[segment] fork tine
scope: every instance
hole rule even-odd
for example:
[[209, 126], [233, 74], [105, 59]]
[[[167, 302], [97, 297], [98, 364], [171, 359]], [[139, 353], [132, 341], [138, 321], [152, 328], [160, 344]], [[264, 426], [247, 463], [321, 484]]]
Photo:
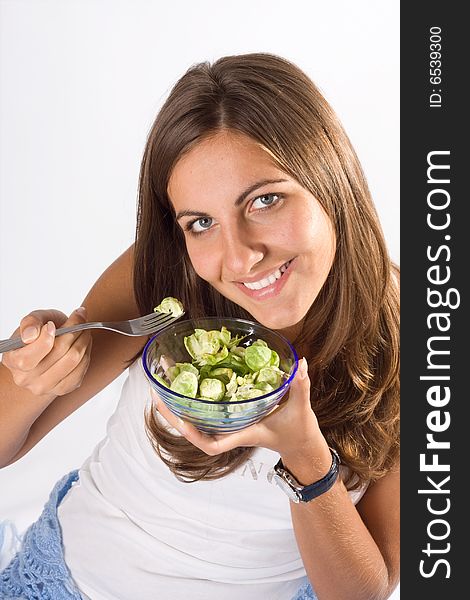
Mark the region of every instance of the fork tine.
[[173, 315], [170, 313], [155, 313], [152, 315], [147, 315], [147, 316], [143, 318], [142, 323], [141, 323], [143, 327], [147, 327], [166, 320], [169, 318], [173, 318]]
[[168, 316], [172, 316], [171, 313], [167, 313], [153, 312], [141, 318], [141, 320], [142, 324], [146, 324], [162, 318]]
[[143, 331], [148, 331], [158, 329], [170, 324], [180, 317], [175, 317], [170, 313], [162, 313], [164, 314], [157, 315], [156, 318], [150, 319], [141, 325]]

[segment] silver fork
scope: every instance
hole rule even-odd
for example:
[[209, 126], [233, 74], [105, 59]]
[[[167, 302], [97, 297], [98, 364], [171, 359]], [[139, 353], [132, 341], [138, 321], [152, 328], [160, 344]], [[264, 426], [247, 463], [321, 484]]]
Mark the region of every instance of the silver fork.
[[[176, 317], [169, 313], [154, 312], [147, 315], [135, 319], [117, 322], [91, 322], [79, 324], [74, 326], [56, 329], [55, 337], [65, 334], [90, 329], [105, 329], [129, 336], [144, 336], [156, 333], [162, 329], [170, 325], [184, 314], [184, 312]], [[0, 353], [4, 353], [13, 350], [18, 349], [26, 345], [21, 338], [0, 340]]]

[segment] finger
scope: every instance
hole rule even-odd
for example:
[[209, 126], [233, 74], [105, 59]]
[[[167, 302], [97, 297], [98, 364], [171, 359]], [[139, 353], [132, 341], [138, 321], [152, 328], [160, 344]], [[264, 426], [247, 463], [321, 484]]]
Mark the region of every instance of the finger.
[[[10, 355], [5, 364], [11, 371], [16, 370], [20, 372], [16, 377], [15, 382], [21, 386], [21, 379], [29, 372], [38, 369], [35, 375], [39, 376], [46, 371], [66, 353], [74, 341], [79, 337], [81, 332], [76, 334], [67, 334], [60, 336], [68, 339], [55, 338], [56, 325], [54, 321], [49, 321], [40, 329], [40, 335], [34, 341], [30, 341], [25, 347], [9, 353]], [[30, 327], [34, 328], [39, 326], [40, 319], [45, 315], [53, 315], [57, 323], [65, 320], [65, 324], [73, 325], [84, 321], [83, 311], [77, 308], [68, 319], [64, 314], [57, 311], [35, 311], [22, 320], [22, 325], [26, 324], [25, 331]]]
[[64, 378], [53, 388], [52, 392], [59, 396], [69, 393], [79, 388], [82, 384], [89, 367], [91, 360], [92, 337], [90, 335], [90, 340], [85, 352], [72, 372]]
[[36, 337], [35, 342], [31, 341], [24, 347], [10, 352], [5, 355], [3, 361], [5, 365], [11, 370], [16, 370], [23, 373], [27, 373], [35, 369], [41, 362], [51, 351], [54, 345], [55, 325], [52, 321], [49, 321], [40, 328], [40, 332], [38, 337]]
[[88, 331], [86, 336], [80, 336], [69, 349], [66, 354], [58, 360], [40, 376], [34, 378], [31, 384], [26, 387], [35, 395], [43, 395], [52, 393], [56, 395], [63, 395], [75, 389], [80, 386], [87, 371], [90, 359], [92, 339]]
[[241, 431], [228, 434], [212, 435], [199, 431], [195, 426], [188, 422], [173, 414], [159, 397], [152, 388], [151, 393], [158, 411], [163, 418], [176, 430], [193, 444], [209, 455], [216, 455], [241, 446], [254, 446], [258, 445], [258, 424], [255, 424]]
[[288, 430], [298, 431], [299, 423], [309, 422], [313, 419], [316, 423], [316, 418], [311, 408], [310, 399], [310, 381], [308, 375], [308, 364], [304, 357], [299, 363], [298, 370], [290, 387], [288, 398], [283, 402], [272, 409], [261, 421], [234, 434], [217, 436], [212, 442], [212, 448], [217, 444], [218, 450], [224, 452], [236, 447], [261, 446], [275, 450], [279, 445], [279, 433]]
[[[55, 337], [52, 351], [50, 353], [39, 366], [41, 370], [41, 374], [49, 369], [61, 359], [66, 356], [70, 349], [75, 346], [75, 350], [81, 349], [88, 344], [90, 337], [90, 332], [86, 330], [74, 333], [70, 333]], [[86, 310], [84, 307], [80, 307], [72, 312], [67, 320], [61, 325], [64, 327], [74, 326], [75, 325], [86, 322]], [[82, 341], [80, 345], [76, 346], [75, 345], [81, 337]]]
[[207, 434], [198, 430], [195, 426], [188, 422], [173, 414], [152, 388], [151, 392], [157, 409], [160, 415], [167, 421], [169, 425], [175, 429], [184, 437], [194, 445], [209, 455], [214, 455], [219, 454], [225, 450], [219, 448], [219, 444], [215, 436]]
[[[172, 427], [181, 433], [185, 437], [193, 443], [196, 441], [201, 442], [200, 437], [205, 435], [190, 423], [173, 414], [152, 388], [151, 390], [151, 394], [153, 398], [155, 407], [159, 413], [169, 424]], [[194, 445], [198, 445], [196, 442]]]
[[23, 341], [28, 344], [34, 341], [39, 337], [42, 328], [48, 321], [52, 321], [58, 328], [65, 322], [67, 318], [65, 314], [57, 310], [51, 309], [49, 310], [37, 310], [33, 311], [23, 318], [20, 323], [20, 335]]
[[[60, 327], [69, 327], [84, 323], [87, 321], [87, 312], [85, 307], [81, 306], [73, 311], [70, 315], [68, 319]], [[67, 350], [82, 333], [82, 331], [73, 333], [69, 333], [58, 336], [55, 343], [55, 349], [60, 350]]]

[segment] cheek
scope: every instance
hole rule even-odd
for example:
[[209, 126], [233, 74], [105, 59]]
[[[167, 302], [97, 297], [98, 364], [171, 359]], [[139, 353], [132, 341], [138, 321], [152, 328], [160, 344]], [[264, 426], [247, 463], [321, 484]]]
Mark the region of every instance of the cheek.
[[304, 219], [299, 221], [293, 235], [294, 242], [299, 249], [300, 253], [304, 253], [309, 259], [310, 266], [316, 275], [322, 277], [327, 275], [331, 267], [334, 258], [336, 247], [336, 238], [333, 226], [327, 216], [322, 211], [318, 211], [313, 215], [305, 215]]
[[213, 255], [208, 247], [199, 243], [191, 243], [191, 241], [187, 241], [186, 246], [189, 258], [194, 269], [198, 276], [209, 282], [214, 279], [217, 269]]

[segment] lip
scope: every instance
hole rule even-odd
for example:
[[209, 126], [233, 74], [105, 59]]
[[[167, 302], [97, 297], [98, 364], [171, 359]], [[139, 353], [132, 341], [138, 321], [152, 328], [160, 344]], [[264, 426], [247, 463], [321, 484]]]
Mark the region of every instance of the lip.
[[[282, 274], [281, 278], [277, 279], [273, 284], [259, 290], [254, 290], [247, 288], [242, 282], [234, 282], [235, 284], [244, 294], [253, 299], [265, 300], [276, 296], [279, 294], [289, 278], [292, 271], [295, 266], [296, 258], [290, 259], [291, 261], [286, 271]], [[260, 274], [255, 278], [244, 280], [248, 283], [258, 281], [271, 275], [276, 269]]]
[[259, 281], [266, 278], [280, 268], [289, 261], [285, 261], [278, 266], [269, 270], [260, 273], [250, 278], [245, 278], [242, 280], [235, 281], [234, 283], [240, 284], [247, 283], [251, 283]]

